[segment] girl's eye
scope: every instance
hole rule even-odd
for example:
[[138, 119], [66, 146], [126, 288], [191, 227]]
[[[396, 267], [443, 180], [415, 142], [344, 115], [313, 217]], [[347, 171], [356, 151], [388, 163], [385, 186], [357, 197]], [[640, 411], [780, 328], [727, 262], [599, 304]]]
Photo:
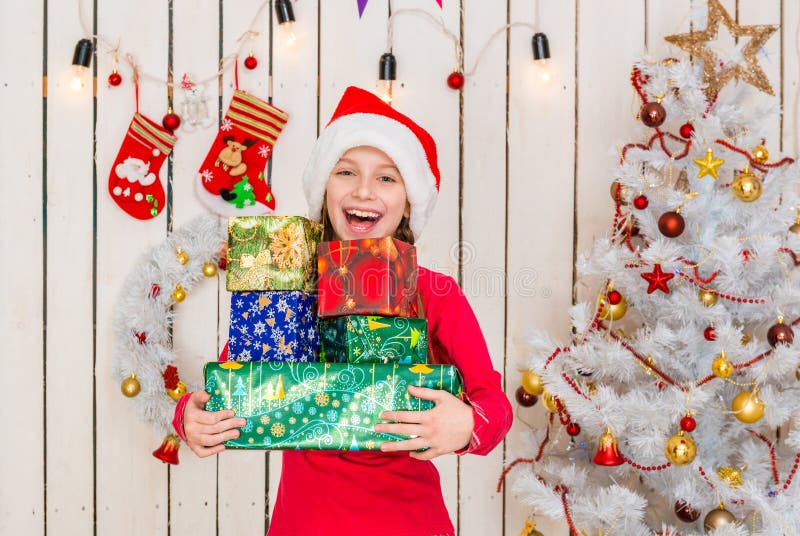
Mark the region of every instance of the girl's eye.
[[380, 176], [378, 180], [382, 182], [387, 182], [385, 183], [391, 182], [395, 182], [395, 180], [393, 177], [387, 176]]
[[353, 172], [349, 170], [341, 170], [336, 173], [338, 175], [344, 175], [348, 176], [353, 175]]

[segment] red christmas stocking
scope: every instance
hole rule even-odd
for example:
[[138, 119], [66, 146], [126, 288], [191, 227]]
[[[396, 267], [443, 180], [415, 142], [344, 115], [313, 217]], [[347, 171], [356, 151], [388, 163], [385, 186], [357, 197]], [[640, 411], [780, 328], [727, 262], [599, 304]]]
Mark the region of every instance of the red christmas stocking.
[[159, 171], [165, 159], [169, 154], [177, 140], [175, 136], [158, 124], [136, 112], [126, 134], [119, 152], [111, 170], [108, 185], [109, 193], [116, 203], [128, 214], [138, 219], [145, 220], [156, 217], [164, 207], [165, 194], [159, 178]]
[[289, 115], [264, 101], [237, 89], [214, 142], [198, 173], [196, 187], [199, 198], [211, 211], [223, 215], [259, 215], [275, 209], [275, 199], [264, 175], [264, 171], [276, 140], [286, 123]]

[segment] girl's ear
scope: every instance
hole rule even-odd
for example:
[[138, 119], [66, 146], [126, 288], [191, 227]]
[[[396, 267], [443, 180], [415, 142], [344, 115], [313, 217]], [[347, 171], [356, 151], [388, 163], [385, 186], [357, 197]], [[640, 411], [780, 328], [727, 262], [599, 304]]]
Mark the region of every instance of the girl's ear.
[[405, 218], [410, 218], [410, 204], [407, 200], [404, 212], [404, 214], [403, 214]]

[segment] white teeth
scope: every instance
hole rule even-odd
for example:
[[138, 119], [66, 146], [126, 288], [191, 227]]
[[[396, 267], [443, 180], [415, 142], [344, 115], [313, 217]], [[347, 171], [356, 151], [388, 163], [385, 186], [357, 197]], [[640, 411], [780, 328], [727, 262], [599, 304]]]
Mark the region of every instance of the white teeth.
[[347, 214], [355, 216], [362, 218], [378, 218], [381, 216], [380, 213], [374, 212], [363, 211], [355, 209], [350, 209], [346, 210]]

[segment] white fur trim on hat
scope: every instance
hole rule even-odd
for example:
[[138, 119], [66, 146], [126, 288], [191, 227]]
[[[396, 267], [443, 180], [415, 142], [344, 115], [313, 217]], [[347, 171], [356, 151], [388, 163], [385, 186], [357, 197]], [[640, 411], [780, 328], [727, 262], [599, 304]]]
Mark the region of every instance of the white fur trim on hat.
[[437, 196], [436, 179], [431, 170], [421, 143], [411, 130], [400, 122], [382, 115], [366, 113], [353, 113], [338, 118], [323, 130], [313, 149], [303, 175], [303, 188], [309, 208], [309, 218], [320, 222], [323, 201], [329, 176], [338, 161], [347, 150], [360, 146], [370, 146], [382, 151], [393, 160], [403, 178], [410, 207], [410, 229], [417, 240], [434, 208]]

